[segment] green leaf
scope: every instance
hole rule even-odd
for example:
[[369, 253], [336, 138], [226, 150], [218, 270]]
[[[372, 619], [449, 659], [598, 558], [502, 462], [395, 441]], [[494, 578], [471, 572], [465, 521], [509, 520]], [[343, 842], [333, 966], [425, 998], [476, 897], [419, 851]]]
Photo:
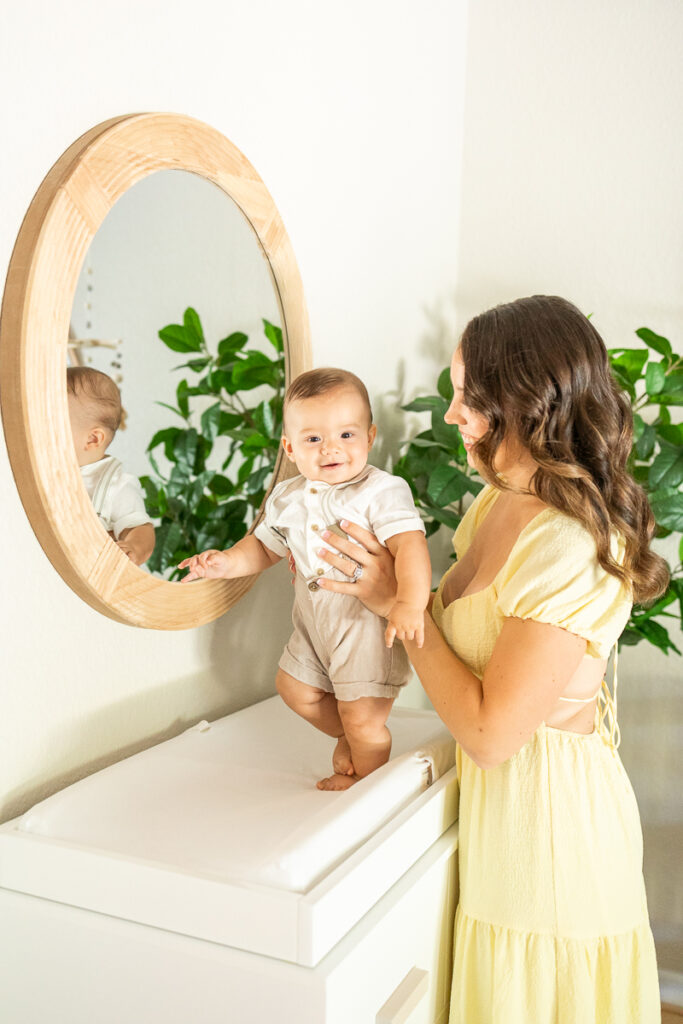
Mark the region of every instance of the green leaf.
[[158, 401], [154, 403], [160, 406], [169, 410], [180, 417], [181, 419], [185, 420], [185, 417], [180, 409], [172, 406], [164, 402]]
[[277, 364], [262, 353], [255, 351], [249, 353], [245, 359], [236, 363], [232, 370], [231, 377], [232, 387], [236, 390], [250, 390], [265, 384], [275, 388], [279, 387], [282, 380], [282, 374]]
[[430, 476], [427, 488], [427, 493], [430, 499], [436, 506], [441, 507], [450, 505], [468, 493], [468, 477], [457, 468], [449, 465], [443, 465], [437, 467]]
[[423, 510], [430, 518], [441, 524], [445, 525], [454, 530], [456, 529], [459, 524], [461, 517], [454, 511], [447, 509], [426, 506]]
[[446, 367], [440, 374], [438, 379], [437, 386], [438, 393], [450, 404], [453, 397], [453, 387], [450, 372], [450, 368]]
[[646, 367], [645, 380], [646, 393], [651, 396], [659, 394], [664, 388], [666, 379], [666, 375], [664, 369], [659, 363], [653, 362], [649, 362]]
[[166, 458], [170, 461], [174, 461], [173, 445], [177, 436], [181, 433], [181, 429], [176, 427], [166, 428], [156, 432], [153, 436], [147, 447], [147, 451], [149, 452], [160, 444], [164, 444]]
[[418, 412], [425, 411], [436, 411], [440, 413], [442, 419], [448, 407], [448, 403], [440, 396], [420, 396], [400, 408], [406, 411], [414, 411]]
[[159, 337], [167, 347], [176, 352], [187, 353], [199, 350], [192, 342], [187, 339], [185, 328], [181, 325], [169, 325], [158, 332]]
[[256, 408], [253, 413], [253, 419], [259, 429], [260, 433], [272, 438], [275, 432], [275, 424], [273, 412], [270, 401], [264, 399]]
[[683, 449], [665, 443], [649, 469], [648, 481], [651, 489], [668, 488], [678, 488], [683, 482]]
[[[671, 579], [668, 593], [669, 591], [673, 591], [674, 594], [679, 603], [679, 616], [683, 626], [683, 578], [679, 578], [675, 579]], [[683, 556], [683, 537], [680, 543], [680, 556]], [[683, 562], [683, 557], [680, 558]]]
[[213, 443], [209, 438], [199, 433], [193, 470], [195, 474], [200, 474], [206, 472], [206, 461], [212, 451]]
[[219, 431], [220, 420], [222, 412], [220, 403], [215, 403], [204, 410], [200, 418], [201, 433], [213, 443]]
[[270, 446], [275, 443], [272, 439], [258, 433], [253, 433], [243, 442], [243, 448], [250, 451], [255, 450], [259, 451]]
[[639, 459], [644, 460], [649, 459], [654, 450], [656, 439], [656, 435], [655, 428], [649, 424], [645, 424], [642, 432], [638, 440], [635, 445], [635, 449]]
[[153, 571], [162, 571], [172, 565], [177, 565], [176, 552], [182, 541], [182, 531], [180, 526], [176, 521], [157, 527], [155, 535], [155, 548], [152, 556], [148, 561], [148, 567]]
[[672, 352], [672, 347], [668, 339], [658, 335], [646, 327], [641, 327], [635, 331], [636, 335], [644, 341], [648, 346], [662, 355], [667, 356], [671, 356]]
[[663, 367], [659, 366], [658, 362], [648, 362], [645, 372], [645, 389], [649, 395], [654, 395], [659, 393], [664, 388], [667, 377]]
[[632, 628], [627, 626], [622, 633], [618, 640], [619, 648], [623, 645], [628, 646], [634, 646], [641, 642], [644, 638], [640, 632]]
[[243, 462], [238, 471], [237, 482], [240, 487], [243, 485], [253, 470], [255, 461], [255, 455], [249, 455]]
[[611, 349], [608, 353], [619, 353], [610, 359], [613, 370], [617, 370], [621, 372], [632, 385], [642, 376], [643, 369], [648, 359], [648, 354], [647, 350], [641, 349]]
[[202, 357], [202, 358], [190, 360], [173, 368], [173, 372], [184, 368], [188, 368], [197, 373], [202, 372], [211, 361], [211, 357]]
[[235, 489], [234, 483], [226, 477], [216, 473], [208, 485], [211, 492], [220, 497], [228, 496], [234, 493]]
[[242, 520], [249, 509], [247, 503], [244, 499], [238, 499], [219, 506], [220, 517], [223, 521], [232, 520]]
[[194, 465], [198, 441], [198, 435], [196, 429], [191, 428], [185, 431], [181, 431], [174, 441], [173, 448], [177, 466], [183, 466], [190, 470]]
[[683, 495], [676, 488], [668, 487], [653, 492], [648, 495], [649, 501], [658, 526], [677, 532], [683, 532]]
[[663, 440], [674, 446], [683, 446], [683, 424], [678, 424], [664, 423], [656, 427], [657, 435]]
[[666, 629], [660, 624], [650, 620], [634, 623], [635, 628], [641, 633], [643, 637], [666, 654], [671, 650], [681, 653], [672, 641]]
[[639, 605], [634, 607], [632, 616], [634, 623], [639, 623], [655, 617], [671, 604], [677, 599], [676, 590], [670, 585], [666, 592], [652, 605], [646, 608]]
[[264, 485], [272, 474], [274, 467], [272, 462], [260, 468], [255, 472], [250, 475], [246, 482], [246, 489], [247, 493], [252, 495], [262, 490]]
[[205, 348], [205, 341], [202, 327], [200, 319], [195, 309], [191, 307], [187, 307], [184, 314], [183, 322], [188, 340], [192, 342], [194, 350], [198, 351]]
[[222, 367], [227, 363], [233, 362], [235, 354], [243, 349], [248, 340], [248, 336], [242, 332], [234, 332], [220, 341], [217, 348], [218, 356], [218, 365]]
[[264, 334], [278, 352], [283, 352], [283, 341], [282, 328], [271, 323], [267, 320], [263, 318]]
[[642, 417], [638, 413], [634, 413], [633, 418], [633, 440], [635, 444], [638, 441], [642, 435], [645, 428], [645, 423]]
[[661, 405], [670, 406], [683, 406], [683, 391], [670, 392], [661, 392], [657, 394], [656, 399]]
[[219, 418], [218, 431], [218, 435], [228, 435], [228, 432], [235, 429], [239, 424], [243, 422], [243, 417], [238, 413], [227, 413], [222, 411]]
[[612, 364], [611, 368], [612, 374], [618, 387], [625, 391], [633, 403], [636, 399], [636, 394], [635, 387], [624, 370]]
[[189, 406], [188, 393], [190, 390], [187, 380], [183, 379], [179, 383], [176, 390], [176, 397], [178, 404], [178, 408], [185, 419], [189, 418]]

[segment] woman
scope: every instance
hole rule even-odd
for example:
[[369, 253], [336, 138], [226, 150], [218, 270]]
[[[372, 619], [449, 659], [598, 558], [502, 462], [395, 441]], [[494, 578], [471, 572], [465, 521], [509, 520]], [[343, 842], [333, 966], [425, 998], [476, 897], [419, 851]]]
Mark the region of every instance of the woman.
[[[667, 564], [648, 548], [655, 524], [644, 493], [625, 470], [632, 434], [630, 405], [613, 383], [604, 344], [593, 326], [573, 305], [557, 297], [535, 296], [492, 309], [469, 322], [451, 364], [454, 398], [444, 419], [459, 426], [470, 461], [487, 483], [462, 520], [453, 540], [458, 560], [442, 580], [426, 618], [424, 647], [404, 637], [406, 649], [433, 705], [458, 742], [457, 762], [460, 780], [460, 899], [456, 922], [451, 1024], [652, 1024], [660, 1020], [656, 963], [642, 876], [642, 838], [634, 795], [617, 753], [616, 707], [603, 680], [609, 655], [627, 621], [632, 601], [651, 601], [667, 587]], [[358, 583], [320, 582], [321, 586], [356, 595], [379, 615], [391, 605], [395, 588], [390, 554], [371, 535], [349, 523], [348, 532], [364, 549], [331, 535], [328, 539], [341, 553], [327, 559], [350, 576], [349, 556], [364, 567]]]

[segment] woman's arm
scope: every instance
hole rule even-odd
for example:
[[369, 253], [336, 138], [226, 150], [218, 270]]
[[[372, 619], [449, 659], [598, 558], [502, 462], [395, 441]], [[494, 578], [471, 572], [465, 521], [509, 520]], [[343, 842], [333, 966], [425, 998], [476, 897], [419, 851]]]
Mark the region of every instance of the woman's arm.
[[[481, 680], [456, 656], [441, 635], [430, 615], [426, 612], [424, 646], [420, 648], [413, 642], [405, 640], [405, 646], [423, 686], [440, 717], [467, 754], [482, 768], [490, 768], [502, 763], [519, 750], [547, 717], [579, 665], [586, 649], [586, 641], [558, 627], [529, 620], [507, 618]], [[391, 555], [372, 534], [353, 524], [343, 523], [345, 531], [360, 542], [363, 548], [331, 534], [325, 539], [343, 554], [337, 556], [328, 551], [321, 556], [351, 577], [356, 561], [363, 565], [363, 575], [357, 583], [343, 583], [326, 579], [320, 585], [335, 591], [354, 594], [375, 613], [385, 618], [395, 599], [396, 586]]]
[[558, 627], [530, 620], [506, 618], [481, 682], [454, 653], [443, 638], [430, 615], [426, 613], [424, 646], [420, 648], [413, 642], [405, 640], [404, 645], [424, 688], [441, 719], [472, 760], [481, 768], [492, 768], [506, 761], [522, 747], [546, 718], [577, 669], [586, 650], [586, 641]]

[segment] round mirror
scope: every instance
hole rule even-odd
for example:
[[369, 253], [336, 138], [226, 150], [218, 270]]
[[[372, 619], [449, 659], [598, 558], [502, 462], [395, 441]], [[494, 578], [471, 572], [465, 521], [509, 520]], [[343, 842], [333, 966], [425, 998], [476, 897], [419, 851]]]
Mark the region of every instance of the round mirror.
[[[204, 124], [176, 115], [145, 114], [122, 117], [94, 128], [68, 150], [47, 175], [25, 217], [10, 264], [0, 323], [0, 381], [3, 418], [11, 463], [24, 506], [42, 546], [67, 583], [97, 609], [117, 620], [153, 628], [187, 628], [215, 619], [246, 591], [254, 580], [175, 582], [174, 566], [185, 554], [211, 546], [227, 547], [258, 521], [265, 495], [289, 470], [278, 449], [282, 391], [287, 381], [310, 365], [308, 325], [301, 283], [289, 241], [267, 190], [250, 164], [224, 137]], [[123, 551], [94, 497], [89, 457], [98, 473], [105, 463], [115, 463], [138, 484], [156, 534], [153, 553], [140, 568]], [[80, 455], [67, 403], [67, 366], [71, 375], [96, 370], [119, 385], [123, 421], [97, 455]]]

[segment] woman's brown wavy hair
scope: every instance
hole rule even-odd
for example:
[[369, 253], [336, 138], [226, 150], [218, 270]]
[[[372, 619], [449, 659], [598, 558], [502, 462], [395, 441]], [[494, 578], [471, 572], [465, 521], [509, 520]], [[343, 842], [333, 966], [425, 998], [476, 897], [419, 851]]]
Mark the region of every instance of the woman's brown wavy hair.
[[[668, 587], [668, 564], [649, 547], [656, 524], [645, 493], [625, 469], [632, 445], [632, 413], [629, 399], [619, 390], [611, 374], [605, 344], [589, 320], [571, 303], [557, 296], [532, 296], [493, 308], [472, 319], [463, 333], [460, 348], [465, 369], [464, 403], [487, 418], [490, 429], [476, 442], [476, 456], [485, 480], [506, 490], [493, 465], [498, 447], [505, 438], [516, 437], [528, 451], [538, 467], [531, 480], [531, 489], [543, 502], [580, 521], [595, 539], [599, 565], [631, 587], [636, 602], [651, 602]], [[610, 538], [615, 529], [626, 542], [623, 565], [612, 556]]]

